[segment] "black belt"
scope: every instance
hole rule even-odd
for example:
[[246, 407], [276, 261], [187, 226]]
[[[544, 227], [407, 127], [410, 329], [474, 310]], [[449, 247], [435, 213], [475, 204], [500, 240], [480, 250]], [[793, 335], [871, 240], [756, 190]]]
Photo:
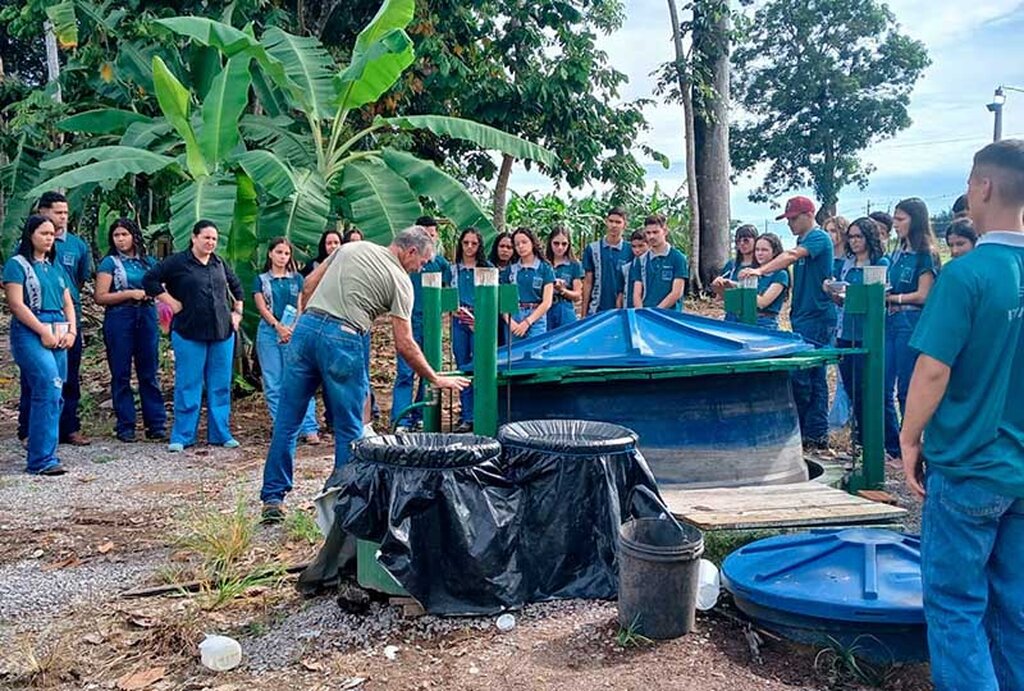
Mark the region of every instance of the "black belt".
[[311, 313], [337, 323], [340, 325], [341, 330], [359, 336], [364, 336], [367, 332], [361, 329], [350, 321], [327, 312], [321, 309], [315, 308], [307, 308], [307, 312]]

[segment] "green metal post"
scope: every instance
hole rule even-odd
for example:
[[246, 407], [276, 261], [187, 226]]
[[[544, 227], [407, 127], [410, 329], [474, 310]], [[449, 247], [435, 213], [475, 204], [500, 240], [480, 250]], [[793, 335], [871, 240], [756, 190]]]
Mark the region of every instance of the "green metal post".
[[863, 341], [862, 346], [867, 352], [864, 356], [863, 379], [861, 386], [862, 426], [862, 470], [850, 479], [849, 488], [852, 492], [862, 489], [882, 489], [885, 481], [884, 416], [884, 367], [885, 291], [886, 267], [864, 267], [864, 285], [852, 285], [847, 288], [844, 310], [851, 313], [864, 315]]
[[477, 435], [496, 436], [498, 416], [497, 357], [498, 312], [499, 292], [498, 288], [499, 270], [494, 268], [475, 268], [473, 356], [473, 409], [474, 431]]
[[757, 277], [752, 276], [741, 281], [740, 287], [726, 290], [724, 294], [724, 304], [726, 312], [737, 316], [742, 323], [755, 325], [757, 321]]
[[[442, 274], [438, 272], [422, 273], [423, 322], [424, 355], [429, 365], [436, 371], [440, 371], [442, 367]], [[438, 391], [432, 387], [427, 387], [426, 394], [431, 403], [426, 406], [423, 413], [424, 432], [441, 432], [441, 409]]]

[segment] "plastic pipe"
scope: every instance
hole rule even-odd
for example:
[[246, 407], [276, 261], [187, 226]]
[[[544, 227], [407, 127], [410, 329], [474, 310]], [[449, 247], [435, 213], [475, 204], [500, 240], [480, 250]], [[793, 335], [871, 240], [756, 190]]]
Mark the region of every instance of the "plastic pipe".
[[475, 285], [474, 305], [473, 364], [473, 383], [474, 391], [473, 410], [474, 432], [479, 435], [493, 437], [497, 432], [497, 417], [498, 397], [497, 372], [498, 294], [499, 270], [495, 268], [487, 268], [477, 267], [475, 271], [474, 279]]
[[[438, 272], [422, 273], [423, 323], [424, 355], [429, 365], [436, 371], [440, 371], [442, 367], [442, 274]], [[424, 432], [441, 432], [441, 405], [428, 406], [423, 410]], [[436, 394], [432, 387], [427, 388], [427, 400], [433, 400]]]

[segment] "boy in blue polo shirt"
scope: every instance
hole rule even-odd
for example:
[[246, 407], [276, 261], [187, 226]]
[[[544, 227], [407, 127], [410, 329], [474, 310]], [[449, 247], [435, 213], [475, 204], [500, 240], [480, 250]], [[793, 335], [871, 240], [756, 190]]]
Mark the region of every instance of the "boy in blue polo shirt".
[[636, 308], [645, 307], [654, 307], [682, 311], [686, 281], [688, 277], [688, 264], [686, 256], [668, 243], [665, 216], [653, 215], [645, 218], [644, 231], [649, 249], [645, 254], [634, 261], [631, 270], [629, 283], [632, 287], [631, 305]]
[[[807, 197], [797, 196], [788, 200], [784, 212], [776, 220], [786, 219], [790, 229], [797, 238], [797, 247], [783, 252], [765, 265], [742, 270], [739, 276], [766, 276], [795, 264], [790, 317], [793, 330], [810, 343], [818, 347], [827, 346], [836, 320], [833, 302], [822, 288], [824, 281], [832, 276], [834, 255], [832, 239], [815, 222], [815, 203]], [[811, 368], [792, 372], [792, 386], [799, 417], [801, 433], [805, 445], [815, 448], [828, 448], [828, 390], [825, 367]]]
[[[980, 238], [974, 251], [948, 264], [937, 280], [910, 342], [919, 353], [911, 381], [900, 440], [907, 485], [924, 499], [921, 549], [923, 589], [933, 679], [937, 691], [971, 689], [1024, 689], [1024, 571], [1020, 564], [1024, 541], [1024, 371], [1024, 140], [1001, 140], [977, 152], [968, 182], [969, 211]], [[922, 478], [922, 461], [927, 464], [926, 490]]]
[[583, 256], [584, 275], [582, 296], [584, 317], [617, 307], [618, 297], [623, 291], [621, 265], [632, 259], [632, 255], [623, 238], [627, 220], [627, 213], [617, 206], [608, 211], [605, 221], [606, 229], [606, 237], [593, 242], [584, 249]]

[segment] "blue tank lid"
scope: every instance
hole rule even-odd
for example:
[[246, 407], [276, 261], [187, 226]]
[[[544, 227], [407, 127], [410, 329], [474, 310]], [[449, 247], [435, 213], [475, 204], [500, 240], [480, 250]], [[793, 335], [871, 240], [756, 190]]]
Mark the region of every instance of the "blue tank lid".
[[735, 596], [766, 608], [815, 618], [879, 624], [924, 624], [919, 538], [882, 529], [852, 528], [781, 536], [756, 541], [731, 553], [722, 564], [723, 583]]
[[541, 368], [546, 367], [622, 367], [680, 365], [730, 362], [784, 356], [814, 349], [796, 334], [703, 317], [693, 314], [654, 308], [610, 310], [563, 326], [541, 335], [513, 343], [510, 356], [506, 347], [499, 348], [499, 367]]

